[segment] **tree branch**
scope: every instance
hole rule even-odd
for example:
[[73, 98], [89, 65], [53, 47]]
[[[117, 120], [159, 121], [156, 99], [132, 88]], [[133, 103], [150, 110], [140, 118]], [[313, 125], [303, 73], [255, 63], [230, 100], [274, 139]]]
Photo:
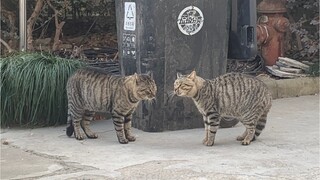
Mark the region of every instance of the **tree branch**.
[[14, 51], [4, 40], [0, 38], [0, 43], [1, 43], [7, 48], [9, 53], [10, 53]]
[[63, 22], [59, 23], [58, 15], [60, 14], [58, 10], [52, 5], [50, 0], [46, 0], [47, 3], [52, 10], [53, 8], [55, 20], [56, 31], [55, 32], [54, 42], [52, 47], [52, 51], [54, 51], [58, 50], [60, 43], [60, 36], [62, 32], [62, 27], [64, 26], [65, 22], [66, 21], [61, 21]]
[[31, 51], [35, 50], [34, 49], [33, 42], [33, 33], [32, 35], [34, 25], [38, 17], [39, 16], [44, 4], [44, 0], [37, 0], [37, 2], [34, 10], [30, 17], [27, 21], [27, 49]]
[[8, 45], [14, 49], [16, 48], [17, 43], [17, 39], [15, 37], [17, 30], [16, 26], [15, 25], [16, 20], [16, 16], [14, 12], [4, 9], [3, 5], [2, 7], [1, 5], [1, 15], [2, 13], [3, 17], [7, 17], [9, 21], [9, 35], [8, 39], [9, 39]]

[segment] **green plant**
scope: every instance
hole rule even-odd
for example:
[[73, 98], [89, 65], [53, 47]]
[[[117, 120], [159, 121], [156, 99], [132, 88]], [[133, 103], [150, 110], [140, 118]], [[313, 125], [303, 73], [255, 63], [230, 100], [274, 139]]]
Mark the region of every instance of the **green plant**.
[[304, 60], [315, 61], [313, 62], [319, 61], [319, 27], [320, 23], [319, 18], [319, 0], [307, 0], [309, 1], [301, 0], [287, 0], [288, 15], [291, 22], [290, 28], [291, 32], [296, 34], [295, 40], [296, 42], [291, 43], [293, 55], [291, 56], [295, 59], [300, 59]]
[[320, 68], [319, 61], [315, 62], [314, 64], [310, 65], [310, 67], [308, 71], [306, 72], [311, 76], [317, 77], [320, 76]]
[[38, 53], [21, 53], [0, 59], [0, 67], [1, 83], [0, 81], [1, 99], [0, 106], [1, 127], [16, 125], [31, 127], [38, 126], [44, 126], [62, 124], [66, 122], [67, 113], [66, 84], [68, 77], [77, 69], [84, 66], [84, 63], [77, 60], [71, 60], [53, 56], [48, 54]]

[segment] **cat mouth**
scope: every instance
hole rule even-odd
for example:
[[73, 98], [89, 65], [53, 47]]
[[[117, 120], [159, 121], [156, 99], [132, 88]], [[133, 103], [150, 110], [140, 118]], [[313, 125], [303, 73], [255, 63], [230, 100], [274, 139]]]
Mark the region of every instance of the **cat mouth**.
[[156, 96], [154, 95], [150, 96], [147, 97], [148, 100], [152, 100], [156, 98]]
[[175, 89], [174, 92], [175, 95], [180, 96], [181, 96], [181, 93], [177, 90], [179, 89]]
[[175, 95], [180, 96], [180, 93], [176, 92], [175, 91]]

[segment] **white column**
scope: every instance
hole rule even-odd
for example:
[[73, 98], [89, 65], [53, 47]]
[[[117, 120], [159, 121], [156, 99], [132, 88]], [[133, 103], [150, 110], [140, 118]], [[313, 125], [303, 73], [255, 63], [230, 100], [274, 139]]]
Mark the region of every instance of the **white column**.
[[26, 12], [26, 0], [19, 0], [19, 31], [20, 43], [19, 47], [20, 51], [26, 51], [27, 48], [27, 44], [26, 39], [27, 39], [26, 34], [27, 33], [26, 30], [27, 17]]

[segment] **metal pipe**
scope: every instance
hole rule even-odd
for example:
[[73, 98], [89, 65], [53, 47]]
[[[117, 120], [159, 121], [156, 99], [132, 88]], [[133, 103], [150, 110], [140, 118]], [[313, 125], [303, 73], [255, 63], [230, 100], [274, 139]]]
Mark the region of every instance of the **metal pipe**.
[[26, 38], [27, 40], [26, 33], [26, 25], [27, 21], [26, 8], [26, 0], [19, 0], [19, 31], [20, 43], [19, 47], [20, 51], [26, 51], [27, 49], [27, 43]]

